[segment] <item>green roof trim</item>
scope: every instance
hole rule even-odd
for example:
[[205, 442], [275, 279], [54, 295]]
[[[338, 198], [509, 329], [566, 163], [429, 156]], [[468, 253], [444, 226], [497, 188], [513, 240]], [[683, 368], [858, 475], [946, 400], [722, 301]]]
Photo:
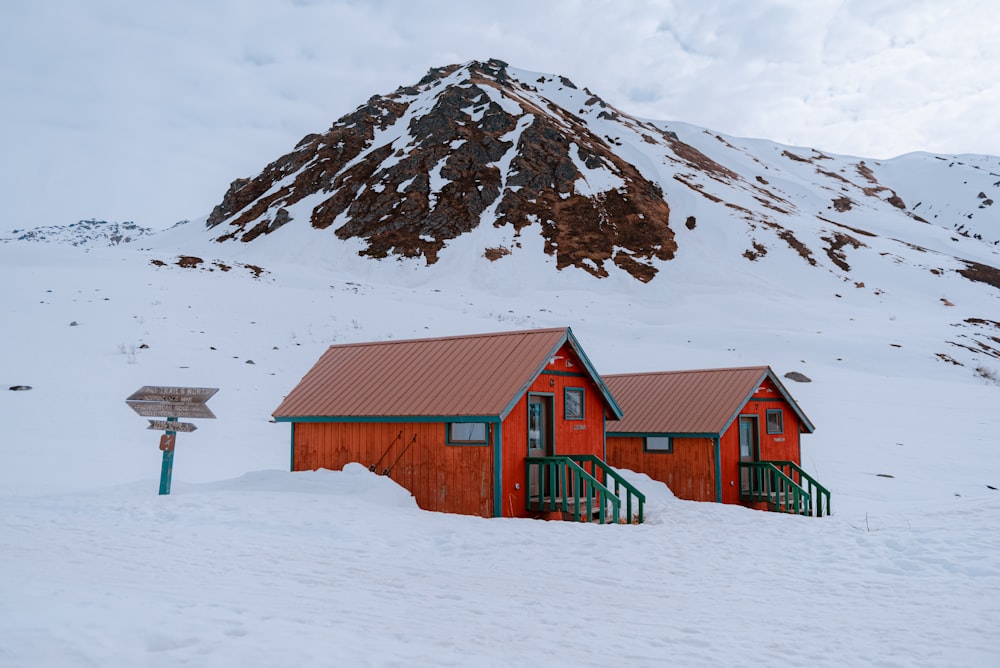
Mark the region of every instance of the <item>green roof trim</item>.
[[603, 380], [594, 367], [580, 345], [573, 333], [571, 328], [567, 327], [567, 333], [566, 337], [571, 346], [583, 363], [588, 372], [598, 387], [606, 401], [611, 408], [614, 415], [620, 420], [623, 416], [623, 411], [609, 391]]
[[494, 422], [493, 437], [493, 465], [494, 469], [493, 480], [493, 517], [502, 517], [503, 513], [502, 494], [503, 485], [502, 474], [503, 470], [502, 443], [502, 422], [498, 419]]
[[714, 439], [714, 452], [715, 474], [716, 502], [722, 503], [723, 487], [721, 477], [722, 466], [721, 463], [721, 437], [717, 435]]
[[750, 402], [763, 380], [770, 379], [781, 395], [784, 400], [798, 417], [804, 428], [804, 433], [812, 433], [816, 430], [814, 426], [794, 400], [791, 395], [785, 387], [778, 379], [769, 366], [766, 370], [756, 382], [754, 387], [741, 403], [738, 408], [726, 423], [719, 434], [725, 433], [740, 413], [741, 410]]
[[571, 328], [567, 327], [565, 333], [544, 358], [537, 369], [523, 385], [508, 404], [500, 413], [501, 420], [505, 419], [524, 396], [536, 379], [544, 373], [559, 373], [557, 372], [546, 372], [545, 368], [563, 345], [568, 342], [571, 348], [580, 360], [592, 381], [596, 384], [607, 405], [618, 420], [624, 416], [622, 410], [613, 397], [573, 334]]

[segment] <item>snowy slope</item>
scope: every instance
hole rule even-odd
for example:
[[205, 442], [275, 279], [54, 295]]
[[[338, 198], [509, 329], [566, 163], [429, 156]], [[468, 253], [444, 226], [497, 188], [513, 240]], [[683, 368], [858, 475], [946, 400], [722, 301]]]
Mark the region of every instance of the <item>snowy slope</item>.
[[993, 622], [1000, 608], [994, 593], [1000, 576], [996, 558], [995, 499], [968, 499], [933, 508], [918, 508], [871, 527], [837, 518], [821, 521], [674, 500], [663, 488], [647, 484], [651, 522], [641, 526], [594, 526], [525, 520], [485, 519], [420, 512], [386, 480], [354, 465], [342, 472], [288, 473], [264, 471], [213, 484], [180, 484], [171, 496], [159, 498], [138, 484], [70, 496], [0, 497], [3, 519], [3, 646], [0, 659], [5, 665], [200, 666], [500, 666], [536, 664], [551, 666], [746, 666], [779, 663], [824, 666], [989, 666], [998, 648]]
[[[642, 179], [661, 184], [677, 249], [672, 258], [640, 257], [657, 271], [646, 283], [602, 257], [559, 258], [544, 220], [494, 226], [501, 199], [484, 208], [474, 226], [446, 237], [418, 229], [414, 241], [438, 255], [366, 257], [370, 239], [311, 228], [307, 215], [326, 195], [310, 194], [289, 207], [293, 219], [245, 243], [200, 220], [125, 243], [110, 222], [0, 234], [0, 309], [5, 315], [0, 385], [0, 665], [202, 666], [507, 666], [532, 662], [555, 666], [756, 665], [781, 661], [820, 666], [991, 665], [997, 657], [1000, 577], [1000, 287], [970, 266], [998, 266], [996, 205], [986, 203], [999, 170], [996, 157], [913, 154], [881, 162], [720, 135], [695, 126], [602, 116], [590, 93], [553, 76], [514, 72], [535, 87], [515, 99], [488, 85], [490, 101], [513, 112], [545, 97], [577, 115], [554, 120], [577, 133], [570, 153], [572, 193], [591, 198]], [[289, 427], [270, 422], [270, 413], [329, 344], [336, 343], [570, 325], [600, 373], [764, 364], [813, 379], [787, 385], [818, 430], [803, 438], [803, 466], [832, 491], [833, 516], [819, 520], [676, 500], [663, 485], [627, 471], [650, 499], [644, 526], [600, 526], [427, 514], [395, 483], [360, 468], [289, 474]], [[123, 400], [143, 384], [218, 387], [209, 405], [218, 417], [177, 438], [173, 493], [158, 497], [159, 437]], [[414, 158], [427, 168], [427, 201], [445, 201], [448, 158], [430, 154]], [[615, 149], [600, 165], [581, 156], [582, 127]], [[498, 193], [511, 189], [517, 157], [512, 149], [497, 158]], [[404, 148], [419, 140], [396, 123], [384, 138]], [[522, 117], [512, 127], [522, 137], [536, 121]], [[482, 251], [499, 246], [510, 251], [491, 261]], [[402, 91], [431, 110], [434, 99]], [[463, 112], [472, 124], [488, 107]], [[389, 189], [391, 178], [358, 187]]]
[[[643, 301], [675, 312], [678, 300], [695, 300], [704, 286], [746, 294], [717, 315], [720, 322], [765, 317], [788, 328], [811, 329], [811, 307], [849, 323], [863, 318], [883, 321], [873, 332], [881, 344], [899, 346], [894, 310], [917, 308], [925, 322], [909, 336], [924, 337], [924, 354], [972, 372], [999, 359], [1000, 211], [992, 203], [1000, 189], [1000, 157], [911, 154], [887, 161], [833, 155], [821, 150], [732, 137], [680, 122], [647, 121], [629, 116], [564, 77], [521, 70], [494, 60], [431, 69], [417, 84], [371, 99], [334, 123], [326, 133], [309, 135], [255, 176], [235, 181], [208, 219], [202, 237], [185, 229], [186, 242], [209, 253], [248, 258], [259, 264], [291, 253], [364, 272], [372, 269], [355, 256], [396, 259], [395, 271], [379, 265], [378, 273], [415, 274], [418, 282], [445, 274], [519, 293], [528, 285], [522, 266], [549, 267], [541, 280], [591, 284], [577, 272], [604, 278], [596, 292], [641, 294]], [[769, 303], [797, 296], [794, 311]]]
[[[467, 266], [361, 258], [348, 241], [337, 255], [277, 236], [267, 248], [219, 247], [190, 224], [157, 238], [157, 248], [0, 244], [0, 278], [6, 286], [0, 307], [8, 317], [0, 386], [31, 385], [32, 391], [0, 391], [0, 665], [206, 666], [341, 665], [499, 666], [538, 660], [548, 665], [747, 665], [786, 659], [817, 665], [989, 665], [1000, 649], [991, 621], [1000, 614], [999, 461], [1000, 385], [936, 358], [947, 319], [995, 304], [967, 280], [940, 278], [955, 306], [945, 306], [922, 285], [885, 284], [883, 294], [848, 286], [828, 271], [779, 287], [744, 269], [694, 269], [683, 289], [637, 282], [623, 273], [599, 280], [584, 272], [560, 272], [530, 243], [502, 264], [471, 258]], [[329, 343], [570, 324], [599, 372], [769, 363], [777, 372], [804, 371], [814, 382], [788, 385], [818, 429], [803, 441], [803, 464], [833, 491], [833, 517], [814, 520], [676, 500], [658, 483], [636, 480], [652, 500], [643, 527], [607, 527], [422, 513], [403, 490], [362, 470], [288, 474], [288, 426], [269, 423], [269, 414]], [[125, 397], [145, 383], [219, 387], [209, 404], [218, 417], [178, 437], [172, 495], [156, 496], [160, 459], [156, 434], [124, 404]], [[180, 254], [201, 254], [202, 264], [185, 268], [174, 264]]]

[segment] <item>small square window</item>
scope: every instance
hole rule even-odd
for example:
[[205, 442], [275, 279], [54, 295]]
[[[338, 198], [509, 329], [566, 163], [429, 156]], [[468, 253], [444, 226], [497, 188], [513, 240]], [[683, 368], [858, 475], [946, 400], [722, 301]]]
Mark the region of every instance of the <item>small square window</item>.
[[780, 409], [771, 409], [766, 411], [766, 430], [768, 434], [783, 434], [783, 411]]
[[666, 436], [647, 436], [645, 439], [645, 450], [652, 452], [672, 453], [672, 441], [670, 437]]
[[462, 423], [449, 423], [448, 428], [448, 444], [457, 445], [488, 445], [487, 437], [488, 433], [487, 423], [483, 422], [464, 422]]
[[583, 388], [565, 388], [564, 393], [564, 418], [568, 420], [583, 420], [585, 416], [584, 413], [584, 401], [585, 393]]

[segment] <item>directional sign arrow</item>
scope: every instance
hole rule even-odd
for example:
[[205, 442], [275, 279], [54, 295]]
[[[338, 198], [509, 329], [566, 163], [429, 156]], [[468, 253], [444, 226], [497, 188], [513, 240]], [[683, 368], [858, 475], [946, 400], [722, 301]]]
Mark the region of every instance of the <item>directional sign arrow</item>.
[[173, 422], [161, 420], [149, 420], [149, 425], [147, 429], [164, 431], [187, 432], [194, 432], [198, 427], [193, 423], [181, 422]]
[[201, 403], [172, 402], [156, 401], [139, 401], [127, 400], [126, 403], [138, 414], [145, 417], [167, 417], [190, 418], [212, 418], [216, 417], [208, 407]]
[[177, 387], [167, 386], [144, 386], [127, 398], [126, 402], [140, 401], [202, 404], [218, 392], [218, 388]]

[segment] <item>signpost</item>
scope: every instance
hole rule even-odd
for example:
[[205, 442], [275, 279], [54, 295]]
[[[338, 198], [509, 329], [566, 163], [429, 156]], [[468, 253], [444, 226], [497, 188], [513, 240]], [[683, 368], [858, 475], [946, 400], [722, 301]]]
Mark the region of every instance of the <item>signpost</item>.
[[198, 427], [193, 423], [181, 422], [170, 422], [163, 420], [149, 420], [150, 425], [146, 428], [152, 430], [166, 431], [183, 432], [194, 432]]
[[206, 418], [210, 419], [215, 417], [211, 410], [203, 404], [152, 401], [146, 402], [136, 402], [128, 401], [135, 412], [144, 417], [161, 417]]
[[160, 450], [164, 452], [161, 468], [159, 495], [166, 495], [170, 493], [173, 457], [177, 432], [192, 432], [197, 428], [193, 423], [178, 422], [178, 417], [191, 418], [205, 418], [214, 419], [215, 415], [205, 404], [218, 390], [218, 388], [203, 388], [152, 386], [144, 386], [126, 398], [126, 403], [138, 414], [145, 417], [166, 417], [166, 420], [149, 420], [148, 429], [165, 431], [160, 440]]

